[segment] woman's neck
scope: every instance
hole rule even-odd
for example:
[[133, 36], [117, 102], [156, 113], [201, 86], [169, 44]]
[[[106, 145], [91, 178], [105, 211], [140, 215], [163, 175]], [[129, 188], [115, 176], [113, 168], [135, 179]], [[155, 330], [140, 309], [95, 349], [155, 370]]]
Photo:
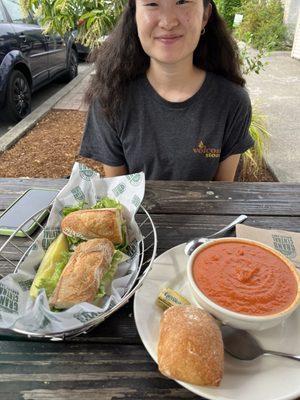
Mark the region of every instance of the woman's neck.
[[182, 102], [193, 96], [201, 87], [205, 79], [206, 75], [204, 71], [196, 67], [192, 64], [184, 65], [162, 65], [155, 62], [151, 61], [150, 66], [147, 72], [147, 77], [151, 85], [157, 92], [160, 96], [169, 101], [174, 102]]

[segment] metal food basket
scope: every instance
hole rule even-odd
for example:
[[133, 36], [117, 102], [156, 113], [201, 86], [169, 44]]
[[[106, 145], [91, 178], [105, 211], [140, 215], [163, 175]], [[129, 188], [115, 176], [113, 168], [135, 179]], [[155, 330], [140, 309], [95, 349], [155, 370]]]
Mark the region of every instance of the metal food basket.
[[[62, 340], [80, 335], [86, 333], [102, 322], [112, 314], [126, 304], [135, 293], [142, 285], [147, 275], [152, 268], [152, 264], [156, 255], [157, 247], [157, 236], [156, 229], [151, 217], [145, 208], [141, 205], [136, 216], [137, 223], [141, 233], [142, 239], [138, 244], [139, 260], [138, 266], [121, 301], [103, 313], [97, 316], [78, 328], [62, 332], [58, 332], [46, 334], [26, 331], [17, 329], [2, 329], [3, 332], [11, 333], [15, 333], [27, 336], [29, 338], [40, 338], [52, 340]], [[20, 225], [6, 241], [0, 246], [0, 260], [4, 261], [5, 267], [14, 268], [13, 273], [17, 273], [22, 262], [27, 256], [32, 248], [38, 235], [45, 230], [45, 226], [38, 221], [38, 216], [45, 212], [50, 213], [51, 205], [40, 210]], [[28, 234], [23, 227], [30, 223], [34, 223], [38, 225], [39, 229], [33, 234]], [[24, 239], [20, 239], [16, 234], [21, 231], [24, 235]], [[0, 280], [3, 276], [4, 275], [0, 275]], [[16, 253], [19, 254], [16, 258]]]

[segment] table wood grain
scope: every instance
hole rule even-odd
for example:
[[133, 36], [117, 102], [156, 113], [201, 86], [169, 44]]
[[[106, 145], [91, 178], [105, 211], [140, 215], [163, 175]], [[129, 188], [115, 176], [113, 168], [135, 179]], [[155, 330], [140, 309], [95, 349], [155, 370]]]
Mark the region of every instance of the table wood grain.
[[[183, 388], [173, 381], [165, 378], [158, 372], [157, 367], [144, 348], [135, 327], [132, 300], [124, 307], [87, 334], [61, 342], [47, 342], [40, 340], [29, 340], [21, 336], [0, 335], [0, 397], [7, 400], [14, 399], [81, 399], [128, 399], [132, 400], [153, 399], [175, 400], [200, 398]], [[242, 213], [248, 214], [247, 224], [258, 227], [290, 230], [300, 232], [300, 184], [263, 183], [185, 182], [156, 182], [147, 182], [144, 205], [151, 215], [158, 233], [158, 254], [195, 236], [203, 236], [208, 235], [220, 229]], [[4, 209], [27, 189], [33, 187], [61, 188], [66, 184], [66, 180], [44, 179], [7, 179], [0, 179], [0, 212]], [[13, 272], [13, 267], [0, 259], [0, 273], [4, 275]], [[18, 252], [11, 247], [12, 259], [18, 260]], [[28, 241], [20, 239], [19, 243], [21, 247], [26, 248]], [[6, 238], [0, 237], [0, 246]], [[143, 216], [137, 215], [138, 220]]]

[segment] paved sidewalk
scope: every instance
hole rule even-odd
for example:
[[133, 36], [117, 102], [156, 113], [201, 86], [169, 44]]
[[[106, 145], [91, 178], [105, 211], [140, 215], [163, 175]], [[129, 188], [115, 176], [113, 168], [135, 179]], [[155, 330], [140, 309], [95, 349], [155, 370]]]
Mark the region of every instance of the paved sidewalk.
[[258, 106], [260, 111], [267, 116], [268, 129], [272, 136], [270, 141], [269, 152], [265, 157], [268, 164], [274, 173], [281, 182], [300, 182], [300, 61], [290, 57], [290, 52], [274, 52], [266, 59], [269, 63], [262, 72], [258, 75], [254, 73], [247, 77], [247, 82], [252, 102]]
[[70, 110], [87, 111], [87, 105], [84, 103], [83, 98], [85, 92], [89, 84], [90, 78], [90, 74], [88, 74], [80, 83], [65, 96], [59, 101], [55, 104], [54, 109], [65, 109]]

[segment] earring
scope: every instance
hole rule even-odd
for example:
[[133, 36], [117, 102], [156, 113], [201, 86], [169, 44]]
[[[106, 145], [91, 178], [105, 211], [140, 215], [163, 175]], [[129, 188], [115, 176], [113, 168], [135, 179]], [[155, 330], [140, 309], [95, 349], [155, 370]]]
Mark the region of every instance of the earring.
[[201, 35], [204, 35], [206, 31], [205, 28], [205, 26], [201, 31]]

